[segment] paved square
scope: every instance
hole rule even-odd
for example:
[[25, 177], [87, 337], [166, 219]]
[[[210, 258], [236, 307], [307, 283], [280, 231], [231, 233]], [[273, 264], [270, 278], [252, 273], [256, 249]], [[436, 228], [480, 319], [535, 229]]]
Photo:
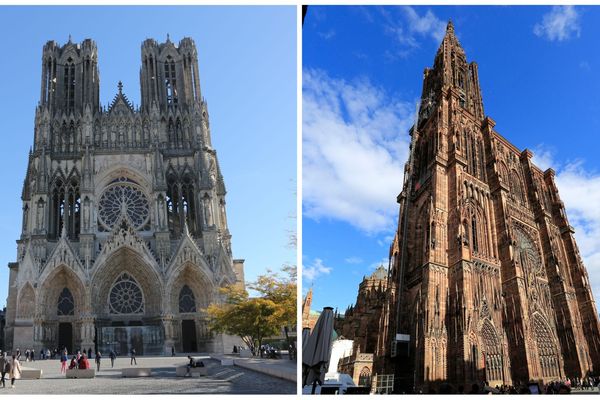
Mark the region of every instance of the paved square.
[[235, 366], [221, 366], [219, 362], [211, 359], [207, 356], [194, 356], [203, 361], [207, 367], [207, 376], [191, 378], [175, 377], [175, 366], [187, 364], [187, 357], [137, 357], [137, 366], [151, 368], [154, 376], [142, 378], [121, 378], [121, 368], [130, 367], [130, 359], [123, 357], [117, 359], [113, 369], [110, 365], [110, 359], [106, 357], [102, 359], [101, 370], [97, 374], [95, 379], [66, 379], [60, 372], [60, 363], [57, 359], [22, 363], [26, 367], [39, 368], [43, 369], [43, 378], [38, 380], [20, 380], [15, 383], [16, 389], [10, 389], [10, 381], [5, 389], [0, 388], [0, 394], [76, 394], [80, 393], [91, 394], [296, 394], [296, 383], [280, 379]]

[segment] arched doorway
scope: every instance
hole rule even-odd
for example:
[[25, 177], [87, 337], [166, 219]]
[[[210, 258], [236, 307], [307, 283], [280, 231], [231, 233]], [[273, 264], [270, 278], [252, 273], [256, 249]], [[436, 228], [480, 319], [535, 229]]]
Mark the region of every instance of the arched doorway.
[[73, 328], [71, 322], [61, 322], [58, 326], [58, 346], [59, 352], [66, 348], [68, 353], [71, 354], [74, 352], [73, 341]]
[[182, 348], [183, 352], [197, 352], [196, 330], [195, 321], [193, 320], [182, 320], [182, 325], [181, 330], [182, 336], [181, 341], [182, 339]]

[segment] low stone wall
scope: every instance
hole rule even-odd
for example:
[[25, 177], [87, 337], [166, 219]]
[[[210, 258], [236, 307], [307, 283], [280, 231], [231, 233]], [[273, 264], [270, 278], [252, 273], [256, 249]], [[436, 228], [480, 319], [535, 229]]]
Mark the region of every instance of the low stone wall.
[[71, 378], [76, 379], [74, 378], [85, 379], [90, 379], [95, 378], [95, 369], [68, 369], [66, 372], [66, 378]]
[[[39, 369], [32, 368], [26, 367], [21, 367], [21, 379], [40, 379], [42, 378], [43, 370]], [[7, 377], [8, 379], [8, 374]]]

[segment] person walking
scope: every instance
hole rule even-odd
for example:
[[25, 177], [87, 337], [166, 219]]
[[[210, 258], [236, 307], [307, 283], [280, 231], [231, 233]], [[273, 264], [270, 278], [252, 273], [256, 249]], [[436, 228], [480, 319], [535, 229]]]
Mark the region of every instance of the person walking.
[[10, 361], [6, 352], [3, 352], [0, 358], [0, 369], [1, 377], [0, 382], [4, 388], [6, 387], [5, 382], [6, 384], [6, 374], [10, 374], [10, 370], [11, 366]]
[[98, 372], [100, 371], [101, 361], [102, 356], [100, 351], [96, 352], [95, 361], [97, 365], [97, 370]]
[[30, 353], [30, 361], [34, 362], [35, 360], [35, 351], [33, 348]]
[[16, 356], [17, 360], [20, 360], [21, 354], [20, 348], [17, 348], [16, 352]]
[[110, 354], [109, 355], [111, 362], [111, 368], [114, 368], [114, 363], [116, 358], [116, 354], [114, 350], [111, 350]]
[[61, 366], [61, 374], [64, 373], [66, 373], [67, 368], [67, 364], [68, 360], [67, 353], [66, 351], [63, 351], [60, 358]]
[[135, 365], [137, 365], [136, 356], [136, 352], [135, 348], [132, 348], [130, 352], [131, 359], [130, 361], [130, 365], [132, 365], [135, 361]]
[[21, 366], [19, 360], [15, 357], [17, 356], [13, 354], [12, 356], [11, 367], [10, 371], [9, 376], [11, 380], [11, 388], [15, 388], [14, 384], [15, 380], [16, 380], [21, 378]]
[[176, 357], [174, 356], [176, 355], [174, 346], [172, 346], [171, 351], [171, 352], [172, 357]]

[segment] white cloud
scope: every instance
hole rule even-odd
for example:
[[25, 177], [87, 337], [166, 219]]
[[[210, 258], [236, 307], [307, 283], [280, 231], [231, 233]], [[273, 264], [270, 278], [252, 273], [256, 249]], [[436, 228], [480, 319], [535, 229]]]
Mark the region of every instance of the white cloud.
[[441, 42], [445, 34], [446, 28], [446, 23], [436, 17], [430, 9], [422, 16], [418, 15], [414, 8], [406, 6], [402, 7], [408, 20], [409, 31], [411, 32], [420, 34], [424, 36], [429, 36], [438, 42]]
[[536, 24], [533, 31], [535, 35], [546, 38], [551, 41], [563, 41], [569, 39], [573, 36], [579, 37], [581, 32], [580, 20], [580, 16], [576, 9], [572, 6], [553, 6], [550, 12], [546, 13], [543, 17], [541, 22]]
[[395, 200], [402, 188], [404, 164], [407, 158], [409, 145], [408, 129], [413, 123], [415, 107], [409, 102], [403, 102], [364, 80], [351, 82], [332, 78], [322, 71], [305, 69], [303, 73], [303, 199], [304, 215], [313, 219], [327, 218], [346, 222], [368, 233], [386, 232], [393, 229], [399, 208]]
[[543, 171], [549, 168], [554, 167], [554, 149], [549, 147], [544, 144], [539, 144], [533, 151], [533, 155], [532, 162]]
[[562, 166], [553, 160], [553, 151], [549, 150], [543, 145], [537, 147], [542, 150], [542, 155], [538, 158], [534, 152], [534, 161], [539, 160], [548, 167], [554, 168], [556, 172], [555, 182], [559, 190], [559, 195], [565, 206], [568, 220], [575, 230], [575, 238], [589, 276], [591, 286], [596, 299], [600, 300], [600, 272], [600, 206], [600, 171], [587, 170], [583, 161], [571, 161]]
[[322, 275], [328, 275], [333, 269], [324, 265], [322, 259], [316, 258], [311, 265], [303, 265], [302, 274], [305, 279], [309, 281], [313, 281], [317, 278]]
[[369, 275], [379, 267], [382, 266], [387, 270], [389, 262], [389, 258], [385, 257], [380, 260], [372, 263], [368, 266]]
[[420, 15], [415, 8], [409, 6], [391, 7], [382, 7], [378, 8], [384, 20], [383, 25], [385, 32], [395, 38], [398, 47], [393, 51], [387, 50], [384, 55], [389, 60], [393, 60], [398, 57], [407, 57], [413, 49], [420, 47], [421, 40], [425, 38], [430, 38], [438, 45], [443, 38], [446, 30], [446, 23], [439, 19], [429, 8], [424, 14]]
[[328, 40], [332, 38], [336, 35], [336, 32], [332, 29], [329, 30], [325, 32], [318, 32], [318, 35], [322, 38], [326, 40]]
[[349, 264], [359, 264], [363, 262], [363, 259], [359, 257], [353, 256], [345, 259], [345, 262]]

